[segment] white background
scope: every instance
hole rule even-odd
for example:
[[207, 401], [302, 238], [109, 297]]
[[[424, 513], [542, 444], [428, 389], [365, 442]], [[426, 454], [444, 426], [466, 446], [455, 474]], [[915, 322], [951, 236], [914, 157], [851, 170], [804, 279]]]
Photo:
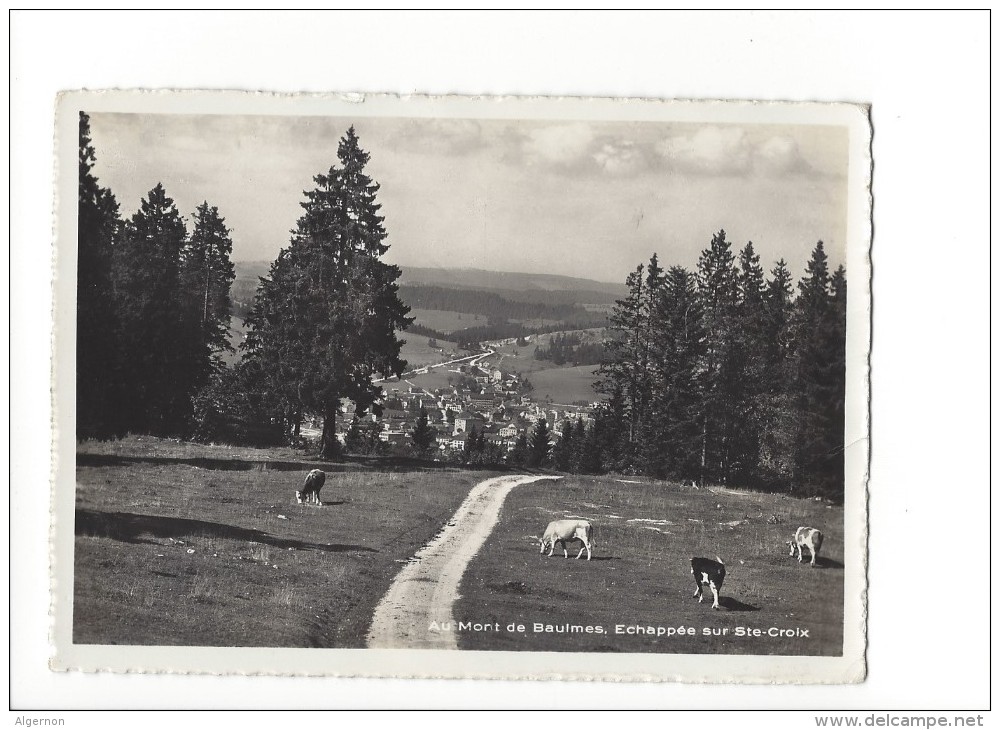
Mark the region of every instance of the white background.
[[[982, 710], [990, 706], [989, 535], [990, 78], [989, 13], [955, 13], [353, 13], [301, 14], [17, 12], [11, 18], [11, 319], [11, 596], [11, 708], [16, 711], [67, 708], [599, 707], [902, 710]], [[48, 671], [48, 512], [53, 123], [55, 94], [60, 90], [134, 87], [494, 94], [535, 94], [872, 102], [873, 107], [875, 179], [869, 678], [858, 686], [798, 688], [363, 680], [58, 674]], [[807, 715], [719, 717], [720, 721], [766, 726], [816, 727]], [[70, 719], [67, 726], [117, 726], [157, 719], [89, 715]], [[51, 712], [14, 712], [35, 717], [56, 716]], [[162, 725], [188, 719], [161, 717]]]

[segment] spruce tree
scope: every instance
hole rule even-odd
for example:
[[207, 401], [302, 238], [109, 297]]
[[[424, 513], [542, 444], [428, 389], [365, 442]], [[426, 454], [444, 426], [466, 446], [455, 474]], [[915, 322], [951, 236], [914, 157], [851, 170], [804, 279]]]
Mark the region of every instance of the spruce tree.
[[469, 430], [466, 436], [466, 440], [464, 446], [464, 458], [467, 463], [472, 462], [477, 454], [482, 450], [482, 445], [479, 433], [474, 424]]
[[572, 450], [570, 470], [575, 473], [582, 473], [585, 459], [585, 450], [587, 446], [586, 438], [587, 434], [585, 425], [582, 417], [578, 417], [576, 422], [573, 427], [572, 438]]
[[96, 156], [90, 134], [89, 116], [81, 111], [79, 123], [78, 238], [77, 284], [77, 438], [105, 438], [122, 435], [127, 425], [122, 422], [120, 407], [121, 403], [119, 345], [120, 326], [113, 297], [113, 247], [121, 225], [118, 203], [110, 189], [101, 187], [93, 172]]
[[552, 449], [552, 459], [554, 467], [561, 471], [570, 471], [572, 467], [574, 454], [573, 425], [569, 419], [565, 419], [561, 428], [562, 435]]
[[840, 275], [833, 293], [826, 254], [821, 240], [814, 249], [805, 274], [798, 284], [799, 294], [795, 303], [793, 326], [795, 334], [795, 350], [793, 358], [793, 392], [796, 422], [795, 463], [797, 480], [831, 496], [842, 496], [843, 485], [844, 343], [842, 322], [845, 318], [837, 305], [837, 291], [846, 292], [846, 284]]
[[657, 326], [652, 359], [655, 386], [653, 396], [654, 424], [646, 448], [646, 473], [659, 477], [694, 478], [700, 473], [703, 444], [704, 330], [702, 324], [702, 312], [695, 277], [683, 267], [673, 266], [666, 273], [658, 303]]
[[623, 466], [634, 457], [642, 416], [642, 397], [647, 375], [645, 370], [646, 348], [645, 340], [647, 315], [646, 281], [643, 275], [645, 266], [639, 265], [627, 278], [628, 296], [621, 300], [617, 300], [609, 318], [609, 337], [606, 343], [607, 357], [599, 368], [595, 388], [607, 397], [615, 396], [618, 407], [613, 413], [622, 420], [610, 433], [615, 437], [616, 460]]
[[767, 391], [766, 360], [765, 356], [767, 323], [765, 303], [766, 286], [759, 256], [755, 251], [751, 241], [740, 252], [737, 274], [738, 297], [733, 347], [733, 355], [736, 360], [733, 374], [735, 381], [729, 391], [734, 401], [732, 434], [730, 441], [730, 477], [743, 484], [754, 484], [758, 478], [761, 455], [760, 435], [763, 419], [764, 395]]
[[507, 460], [512, 465], [520, 467], [526, 465], [528, 458], [528, 443], [526, 433], [520, 432], [515, 442], [513, 449], [508, 453]]
[[411, 434], [412, 440], [414, 447], [418, 452], [423, 453], [427, 451], [434, 442], [435, 437], [435, 433], [429, 424], [429, 417], [426, 408], [420, 406], [419, 414]]
[[764, 330], [762, 357], [764, 362], [763, 391], [759, 398], [760, 446], [759, 478], [766, 483], [776, 486], [788, 484], [794, 475], [794, 443], [797, 426], [792, 393], [793, 380], [790, 360], [793, 347], [793, 334], [791, 324], [793, 305], [792, 278], [782, 258], [772, 269], [770, 280], [766, 283]]
[[526, 466], [531, 467], [539, 467], [545, 464], [549, 459], [552, 447], [549, 438], [549, 431], [546, 418], [540, 417], [531, 433], [530, 440], [528, 444], [528, 452], [526, 462]]
[[197, 209], [194, 215], [194, 227], [189, 240], [182, 251], [183, 283], [190, 302], [197, 310], [196, 316], [201, 332], [202, 339], [214, 356], [232, 348], [228, 337], [231, 312], [230, 288], [235, 278], [235, 268], [230, 259], [232, 248], [230, 232], [216, 207], [210, 206], [206, 200]]
[[380, 260], [389, 249], [376, 197], [379, 187], [363, 171], [370, 157], [360, 146], [352, 126], [340, 141], [337, 153], [340, 165], [314, 177], [316, 188], [305, 193], [304, 210], [288, 247], [282, 251], [260, 289], [248, 320], [247, 356], [261, 363], [262, 388], [272, 393], [274, 403], [291, 426], [307, 410], [323, 417], [322, 455], [331, 457], [337, 450], [335, 434], [336, 416], [342, 398], [351, 398], [359, 411], [380, 411], [381, 386], [375, 382], [377, 376], [388, 377], [401, 374], [407, 365], [400, 357], [401, 342], [396, 333], [411, 323], [407, 308], [398, 298], [399, 269]]
[[705, 335], [703, 363], [704, 373], [703, 398], [701, 409], [702, 430], [700, 483], [712, 479], [725, 483], [729, 476], [732, 458], [732, 440], [737, 428], [736, 405], [738, 398], [740, 363], [736, 342], [738, 322], [736, 315], [739, 289], [735, 260], [724, 229], [712, 237], [710, 247], [703, 250], [698, 262], [698, 290]]
[[121, 243], [115, 247], [115, 283], [116, 305], [121, 324], [122, 385], [125, 392], [122, 407], [129, 427], [134, 430], [162, 435], [179, 435], [187, 430], [192, 411], [192, 396], [208, 381], [209, 369], [208, 348], [203, 343], [192, 305], [181, 283], [181, 252], [187, 237], [186, 226], [175, 205], [160, 183], [141, 201], [139, 210], [126, 222]]

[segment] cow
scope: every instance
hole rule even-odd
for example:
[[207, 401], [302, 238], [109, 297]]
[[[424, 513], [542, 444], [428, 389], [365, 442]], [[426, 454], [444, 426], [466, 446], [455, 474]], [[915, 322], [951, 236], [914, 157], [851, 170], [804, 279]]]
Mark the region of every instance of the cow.
[[319, 497], [319, 493], [325, 482], [326, 475], [321, 469], [313, 469], [306, 475], [303, 486], [301, 491], [296, 491], [296, 499], [299, 504], [305, 503], [318, 505], [322, 504]]
[[697, 589], [693, 596], [699, 598], [699, 603], [703, 603], [703, 586], [708, 585], [712, 591], [714, 599], [712, 608], [717, 610], [720, 608], [719, 601], [719, 595], [726, 573], [725, 565], [717, 555], [715, 560], [695, 556], [691, 560], [691, 571], [697, 585]]
[[557, 543], [561, 543], [564, 553], [564, 558], [568, 557], [566, 542], [579, 541], [583, 544], [576, 558], [579, 559], [585, 549], [587, 553], [587, 560], [591, 560], [591, 550], [594, 545], [592, 524], [587, 520], [564, 519], [553, 521], [549, 524], [540, 540], [540, 554], [544, 554], [546, 545], [550, 545], [548, 554], [550, 558]]
[[815, 528], [802, 526], [796, 530], [793, 540], [786, 541], [786, 544], [789, 548], [789, 557], [798, 552], [798, 562], [804, 562], [802, 551], [803, 547], [808, 548], [811, 553], [811, 558], [810, 565], [815, 568], [817, 556], [821, 548], [823, 541], [823, 535], [821, 531]]

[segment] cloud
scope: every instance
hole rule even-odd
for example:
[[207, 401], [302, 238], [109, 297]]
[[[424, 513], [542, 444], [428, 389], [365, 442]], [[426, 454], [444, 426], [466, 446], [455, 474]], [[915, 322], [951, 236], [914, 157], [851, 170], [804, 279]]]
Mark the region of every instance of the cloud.
[[725, 174], [746, 174], [752, 167], [752, 146], [744, 129], [736, 127], [706, 127], [689, 136], [679, 136], [667, 138], [656, 145], [657, 151], [673, 168], [689, 172], [720, 175]]
[[650, 155], [647, 147], [639, 145], [631, 141], [606, 141], [592, 156], [599, 167], [606, 172], [613, 175], [626, 175], [635, 173], [645, 169], [649, 166]]
[[522, 143], [524, 155], [529, 162], [554, 164], [565, 167], [576, 167], [589, 161], [595, 138], [591, 125], [580, 123], [571, 124], [547, 126], [531, 130], [525, 136]]
[[796, 140], [788, 135], [778, 135], [756, 140], [742, 127], [706, 127], [689, 136], [670, 137], [658, 143], [657, 150], [662, 157], [673, 169], [694, 174], [743, 176], [753, 173], [768, 175], [805, 173], [813, 170], [803, 156]]
[[801, 154], [798, 144], [793, 138], [786, 136], [776, 136], [767, 139], [756, 147], [754, 160], [755, 166], [763, 172], [774, 174], [785, 173], [808, 172], [811, 168]]

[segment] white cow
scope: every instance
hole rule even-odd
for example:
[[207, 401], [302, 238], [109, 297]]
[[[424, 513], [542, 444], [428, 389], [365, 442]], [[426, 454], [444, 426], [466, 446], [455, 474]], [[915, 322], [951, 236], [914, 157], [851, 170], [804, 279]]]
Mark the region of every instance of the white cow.
[[546, 545], [550, 545], [548, 554], [550, 558], [557, 543], [561, 543], [564, 553], [564, 558], [568, 557], [568, 552], [565, 543], [573, 541], [580, 541], [583, 546], [577, 556], [578, 560], [586, 549], [587, 555], [587, 560], [591, 560], [591, 550], [594, 545], [592, 524], [588, 521], [572, 519], [555, 520], [549, 524], [540, 540], [540, 554], [544, 554]]
[[804, 562], [803, 558], [802, 550], [804, 546], [809, 549], [811, 553], [811, 559], [810, 563], [813, 568], [816, 564], [816, 558], [823, 542], [823, 535], [820, 530], [810, 527], [798, 527], [793, 540], [785, 542], [789, 547], [789, 556], [794, 555], [798, 550], [798, 562]]

